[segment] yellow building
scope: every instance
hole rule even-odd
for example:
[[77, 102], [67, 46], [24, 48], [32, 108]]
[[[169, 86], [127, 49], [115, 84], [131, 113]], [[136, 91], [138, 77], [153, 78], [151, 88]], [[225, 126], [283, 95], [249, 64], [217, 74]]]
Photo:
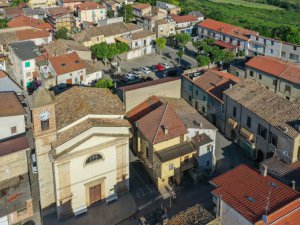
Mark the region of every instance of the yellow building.
[[182, 176], [184, 171], [194, 168], [194, 157], [196, 150], [192, 144], [188, 137], [188, 131], [184, 124], [169, 103], [162, 103], [157, 97], [153, 96], [128, 112], [127, 116], [134, 126], [132, 131], [134, 136], [131, 143], [131, 146], [135, 154], [136, 154], [143, 160], [150, 175], [151, 175], [159, 190], [163, 195], [168, 193], [172, 189], [168, 186], [170, 182], [180, 184]]
[[57, 8], [52, 8], [48, 9], [48, 22], [57, 30], [62, 27], [64, 27], [68, 29], [70, 32], [74, 27], [75, 29], [75, 20], [73, 15], [71, 11], [63, 7], [55, 7]]
[[29, 0], [28, 2], [28, 6], [31, 8], [35, 9], [36, 8], [44, 8], [49, 7], [53, 6], [52, 7], [56, 5], [56, 1], [54, 0]]

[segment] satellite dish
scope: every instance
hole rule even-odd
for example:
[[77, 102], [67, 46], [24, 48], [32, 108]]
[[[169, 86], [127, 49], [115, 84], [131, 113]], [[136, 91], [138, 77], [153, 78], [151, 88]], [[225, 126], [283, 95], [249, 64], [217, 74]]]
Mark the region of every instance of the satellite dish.
[[267, 224], [268, 223], [268, 219], [267, 215], [263, 215], [262, 218], [264, 223]]

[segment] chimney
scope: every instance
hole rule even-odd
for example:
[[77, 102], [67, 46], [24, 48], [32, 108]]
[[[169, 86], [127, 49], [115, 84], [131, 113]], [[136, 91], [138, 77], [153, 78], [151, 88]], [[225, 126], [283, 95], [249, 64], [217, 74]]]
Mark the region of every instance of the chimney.
[[264, 178], [265, 176], [266, 178], [268, 169], [267, 165], [263, 164], [260, 169], [261, 174]]
[[293, 190], [295, 190], [296, 186], [296, 182], [297, 181], [293, 180], [291, 182]]
[[167, 127], [163, 125], [162, 128], [164, 132], [165, 135], [167, 135], [169, 130], [168, 127]]
[[232, 89], [233, 85], [231, 83], [229, 86], [229, 89]]

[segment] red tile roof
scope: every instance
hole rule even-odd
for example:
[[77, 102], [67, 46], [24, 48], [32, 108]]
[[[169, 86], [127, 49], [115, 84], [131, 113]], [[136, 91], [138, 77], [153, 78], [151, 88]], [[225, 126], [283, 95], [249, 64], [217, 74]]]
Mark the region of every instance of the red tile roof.
[[86, 3], [82, 3], [77, 6], [78, 8], [78, 9], [82, 10], [86, 10], [99, 9], [97, 8], [101, 9], [100, 8], [104, 9], [105, 8], [104, 6], [94, 2], [84, 2]]
[[198, 21], [198, 18], [196, 16], [192, 15], [185, 15], [181, 16], [174, 14], [170, 14], [171, 18], [177, 23], [193, 22]]
[[238, 47], [233, 45], [232, 45], [228, 43], [224, 42], [220, 40], [216, 40], [214, 44], [227, 49], [234, 49]]
[[45, 30], [30, 29], [28, 30], [22, 30], [16, 31], [16, 35], [19, 41], [20, 40], [27, 40], [41, 38], [46, 38], [50, 36], [51, 35], [50, 32], [49, 32]]
[[247, 62], [246, 65], [247, 66], [251, 67], [269, 74], [286, 80], [297, 84], [300, 84], [300, 66], [297, 65], [291, 62], [281, 60], [273, 57], [267, 56], [256, 56]]
[[24, 109], [15, 92], [0, 92], [0, 117], [13, 116], [21, 115], [25, 115], [26, 113], [26, 111]]
[[217, 32], [226, 34], [230, 36], [238, 38], [246, 41], [250, 39], [250, 34], [258, 34], [257, 32], [243, 28], [221, 22], [211, 19], [206, 19], [198, 24], [198, 26], [206, 28]]
[[293, 204], [296, 199], [300, 200], [300, 194], [288, 186], [269, 176], [263, 176], [257, 171], [243, 164], [215, 178], [211, 182], [218, 188], [212, 192], [215, 196], [220, 196], [223, 201], [235, 210], [246, 219], [251, 222], [260, 224], [262, 217], [266, 212], [267, 200], [269, 195], [269, 205], [268, 216], [269, 222], [272, 222], [279, 217], [281, 217], [297, 207], [298, 204]]
[[16, 18], [15, 18], [8, 22], [8, 27], [14, 27], [29, 26], [34, 28], [41, 29], [49, 30], [53, 28], [49, 23], [45, 23], [45, 22], [38, 19], [37, 19], [30, 17], [24, 16], [20, 16]]
[[150, 81], [148, 81], [136, 84], [120, 87], [117, 89], [124, 91], [124, 92], [133, 90], [141, 88], [148, 87], [150, 86], [159, 84], [173, 81], [178, 80], [181, 78], [179, 77], [166, 77], [168, 78], [163, 78]]
[[49, 61], [53, 67], [57, 75], [61, 75], [67, 73], [71, 73], [69, 72], [80, 70], [85, 68], [85, 64], [84, 63], [79, 57], [76, 52], [72, 52], [72, 53], [64, 55], [51, 57], [50, 56]]
[[16, 137], [0, 142], [0, 157], [17, 152], [18, 151], [25, 150], [29, 149], [29, 145], [27, 140], [26, 135], [22, 135], [17, 137]]
[[66, 8], [62, 7], [57, 7], [53, 8], [49, 8], [48, 10], [49, 14], [53, 17], [58, 17], [71, 13], [71, 11]]
[[[177, 115], [171, 106], [167, 103], [159, 106], [147, 114], [136, 122], [138, 128], [143, 134], [148, 141], [153, 144], [157, 144], [186, 134], [188, 132], [184, 124]], [[166, 135], [164, 132], [164, 128], [168, 128], [168, 132]]]
[[146, 3], [142, 3], [140, 4], [136, 4], [132, 5], [132, 8], [141, 10], [151, 7], [151, 5]]

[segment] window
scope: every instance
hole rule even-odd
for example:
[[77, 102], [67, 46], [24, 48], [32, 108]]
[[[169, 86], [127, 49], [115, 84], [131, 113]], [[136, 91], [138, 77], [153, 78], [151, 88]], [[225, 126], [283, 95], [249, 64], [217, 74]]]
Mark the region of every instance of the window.
[[189, 101], [191, 102], [192, 101], [192, 97], [190, 95], [189, 97]]
[[42, 121], [41, 122], [41, 129], [42, 131], [50, 129], [49, 128], [49, 118], [48, 120]]
[[250, 76], [253, 77], [254, 76], [254, 72], [250, 70]]
[[282, 58], [285, 58], [286, 56], [286, 52], [282, 51]]
[[270, 53], [273, 54], [273, 49], [270, 49]]
[[269, 143], [270, 143], [276, 147], [277, 147], [278, 141], [278, 137], [271, 132], [269, 134]]
[[169, 170], [173, 170], [174, 167], [172, 162], [171, 164], [170, 162], [169, 166]]
[[211, 150], [211, 145], [208, 145], [207, 148], [207, 152], [210, 152]]
[[147, 41], [145, 39], [144, 41], [144, 46], [148, 45], [147, 44]]
[[202, 106], [202, 111], [204, 114], [206, 110], [204, 106]]
[[235, 74], [238, 78], [239, 76], [239, 72], [235, 72]]
[[29, 62], [25, 62], [25, 68], [27, 68], [31, 66], [30, 62], [28, 61]]
[[285, 97], [287, 98], [285, 99], [290, 100], [290, 97], [288, 96]]
[[17, 129], [15, 125], [14, 127], [11, 127], [11, 134], [13, 134], [17, 133]]
[[188, 163], [189, 161], [189, 156], [185, 156], [184, 159], [184, 163]]
[[287, 85], [285, 85], [285, 93], [291, 94], [291, 86]]
[[196, 94], [198, 97], [198, 90], [196, 90]]
[[87, 160], [86, 159], [85, 164], [89, 164], [95, 162], [99, 160], [103, 160], [103, 157], [99, 154], [92, 154], [94, 155], [89, 156]]
[[251, 128], [251, 117], [249, 115], [247, 118], [247, 127], [250, 128]]
[[206, 95], [203, 95], [202, 99], [204, 100], [202, 101], [206, 101]]
[[298, 61], [299, 61], [299, 55], [290, 53], [289, 59], [290, 58], [291, 60]]
[[297, 46], [293, 46], [293, 50], [296, 51], [297, 50]]
[[135, 42], [135, 46], [137, 47], [138, 46], [138, 42]]
[[267, 135], [267, 129], [261, 125], [259, 123], [258, 125], [258, 134], [265, 139], [266, 139]]
[[192, 85], [189, 85], [189, 90], [192, 91]]
[[274, 45], [274, 41], [271, 41], [271, 45]]
[[260, 73], [259, 75], [259, 79], [261, 80], [262, 79], [262, 75]]
[[277, 80], [273, 80], [273, 85], [277, 85]]
[[146, 156], [148, 160], [149, 158], [149, 149], [147, 145], [146, 147]]
[[234, 105], [233, 110], [233, 116], [236, 117], [236, 107]]
[[259, 39], [259, 37], [256, 37], [256, 41], [260, 40]]

